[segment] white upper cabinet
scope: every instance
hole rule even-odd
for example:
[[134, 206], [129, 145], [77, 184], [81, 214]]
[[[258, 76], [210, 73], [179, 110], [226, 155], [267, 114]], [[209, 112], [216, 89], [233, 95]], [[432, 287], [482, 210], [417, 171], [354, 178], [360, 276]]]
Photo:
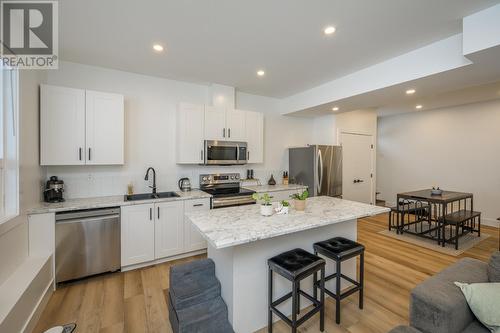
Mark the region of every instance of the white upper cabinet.
[[122, 95], [52, 86], [42, 84], [41, 89], [40, 120], [40, 165], [47, 165], [108, 165], [124, 163], [124, 100]]
[[177, 141], [176, 145], [177, 151], [177, 163], [182, 164], [202, 164], [204, 159], [203, 153], [204, 155], [204, 106], [184, 103], [181, 103], [178, 108], [177, 115]]
[[40, 165], [78, 165], [85, 164], [85, 90], [50, 86], [46, 85], [41, 85], [40, 108]]
[[177, 141], [176, 145], [177, 151], [177, 156], [176, 160], [178, 164], [202, 164], [204, 161], [204, 140], [227, 141], [240, 141], [248, 143], [248, 163], [263, 163], [264, 157], [264, 115], [258, 112], [246, 111], [223, 107], [196, 105], [185, 103], [181, 103], [178, 108], [177, 115]]
[[205, 140], [217, 140], [219, 141], [227, 139], [226, 118], [226, 109], [224, 108], [209, 106], [205, 106], [205, 121], [204, 136]]
[[245, 111], [246, 136], [246, 140], [248, 145], [247, 154], [248, 163], [264, 163], [264, 114], [257, 112]]
[[233, 109], [228, 109], [226, 112], [226, 122], [227, 134], [226, 139], [232, 141], [246, 141], [246, 132], [245, 116], [246, 112], [244, 111]]
[[124, 97], [122, 95], [92, 91], [86, 90], [86, 164], [99, 165], [124, 164]]

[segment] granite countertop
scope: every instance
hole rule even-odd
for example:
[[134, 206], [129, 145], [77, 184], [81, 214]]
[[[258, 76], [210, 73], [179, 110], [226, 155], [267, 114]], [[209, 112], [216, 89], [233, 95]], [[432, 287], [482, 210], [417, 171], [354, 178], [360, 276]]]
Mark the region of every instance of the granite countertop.
[[187, 200], [205, 198], [211, 198], [211, 195], [199, 190], [194, 190], [186, 192], [175, 191], [180, 197], [163, 198], [147, 200], [127, 201], [124, 200], [124, 195], [114, 196], [95, 197], [89, 198], [70, 199], [60, 203], [41, 203], [37, 206], [32, 208], [28, 211], [28, 214], [36, 214], [58, 212], [87, 209], [102, 208], [121, 206], [135, 205], [160, 202], [164, 202], [182, 200]]
[[185, 214], [199, 230], [211, 245], [218, 249], [239, 245], [284, 235], [346, 221], [379, 214], [389, 212], [389, 208], [370, 205], [336, 198], [322, 196], [307, 199], [306, 212], [299, 212], [291, 208], [288, 215], [275, 215], [268, 217], [260, 216], [260, 205], [239, 206], [201, 212], [190, 212]]
[[248, 186], [242, 185], [243, 188], [255, 191], [258, 193], [269, 192], [282, 191], [297, 190], [301, 190], [306, 188], [308, 187], [304, 185], [292, 184], [286, 185], [280, 184], [276, 184], [278, 185], [254, 185]]

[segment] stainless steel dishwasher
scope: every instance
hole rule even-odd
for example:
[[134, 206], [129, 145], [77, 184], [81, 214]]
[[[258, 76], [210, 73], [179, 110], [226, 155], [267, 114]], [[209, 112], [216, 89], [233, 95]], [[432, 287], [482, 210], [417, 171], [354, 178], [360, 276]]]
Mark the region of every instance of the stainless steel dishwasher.
[[101, 273], [119, 270], [121, 257], [120, 250], [120, 207], [62, 212], [56, 214], [56, 246], [55, 251], [56, 283], [80, 278]]

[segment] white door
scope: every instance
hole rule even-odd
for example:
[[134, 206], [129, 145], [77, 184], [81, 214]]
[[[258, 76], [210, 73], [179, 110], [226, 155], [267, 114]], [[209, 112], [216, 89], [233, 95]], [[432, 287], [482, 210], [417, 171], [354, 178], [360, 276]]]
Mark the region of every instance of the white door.
[[264, 157], [264, 117], [263, 113], [246, 111], [245, 114], [246, 138], [248, 145], [247, 153], [248, 163], [263, 163]]
[[121, 209], [121, 267], [136, 264], [154, 260], [155, 256], [155, 237], [154, 204], [144, 204], [140, 205], [123, 206]]
[[210, 106], [205, 106], [205, 123], [204, 136], [206, 140], [226, 140], [227, 135], [226, 124], [226, 112], [225, 108], [216, 107]]
[[374, 193], [372, 173], [373, 173], [373, 143], [371, 135], [365, 135], [346, 133], [341, 133], [341, 142], [343, 154], [343, 199], [351, 200], [370, 204], [374, 204]]
[[172, 202], [164, 202], [155, 204], [155, 242], [155, 259], [163, 258], [183, 253], [184, 243], [184, 205], [183, 201], [174, 201]]
[[243, 111], [234, 109], [228, 109], [226, 113], [226, 122], [227, 134], [226, 139], [230, 141], [245, 141], [246, 137], [245, 114], [247, 112]]
[[[188, 218], [184, 217], [184, 252], [188, 252], [195, 251], [207, 248], [207, 243], [198, 230], [191, 222]], [[210, 210], [210, 199], [198, 199], [196, 200], [191, 200], [185, 201], [184, 206], [185, 212], [200, 211], [206, 211]]]
[[92, 91], [86, 90], [86, 164], [95, 165], [117, 165], [124, 164], [124, 98], [122, 95]]
[[41, 85], [40, 92], [40, 165], [78, 165], [85, 164], [85, 91], [80, 89], [76, 89], [46, 85]]
[[176, 146], [177, 152], [177, 163], [182, 164], [198, 164], [203, 163], [204, 159], [204, 107], [203, 105], [196, 105], [184, 103], [180, 103], [177, 113], [177, 142]]

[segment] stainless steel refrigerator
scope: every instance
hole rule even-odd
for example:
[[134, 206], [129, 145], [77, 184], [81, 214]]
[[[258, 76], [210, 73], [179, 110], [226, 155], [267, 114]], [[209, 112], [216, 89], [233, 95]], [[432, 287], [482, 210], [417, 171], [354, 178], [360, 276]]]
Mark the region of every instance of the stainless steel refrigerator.
[[289, 178], [291, 183], [307, 185], [309, 190], [310, 196], [323, 196], [342, 197], [342, 146], [314, 145], [310, 145], [306, 147], [289, 148]]

